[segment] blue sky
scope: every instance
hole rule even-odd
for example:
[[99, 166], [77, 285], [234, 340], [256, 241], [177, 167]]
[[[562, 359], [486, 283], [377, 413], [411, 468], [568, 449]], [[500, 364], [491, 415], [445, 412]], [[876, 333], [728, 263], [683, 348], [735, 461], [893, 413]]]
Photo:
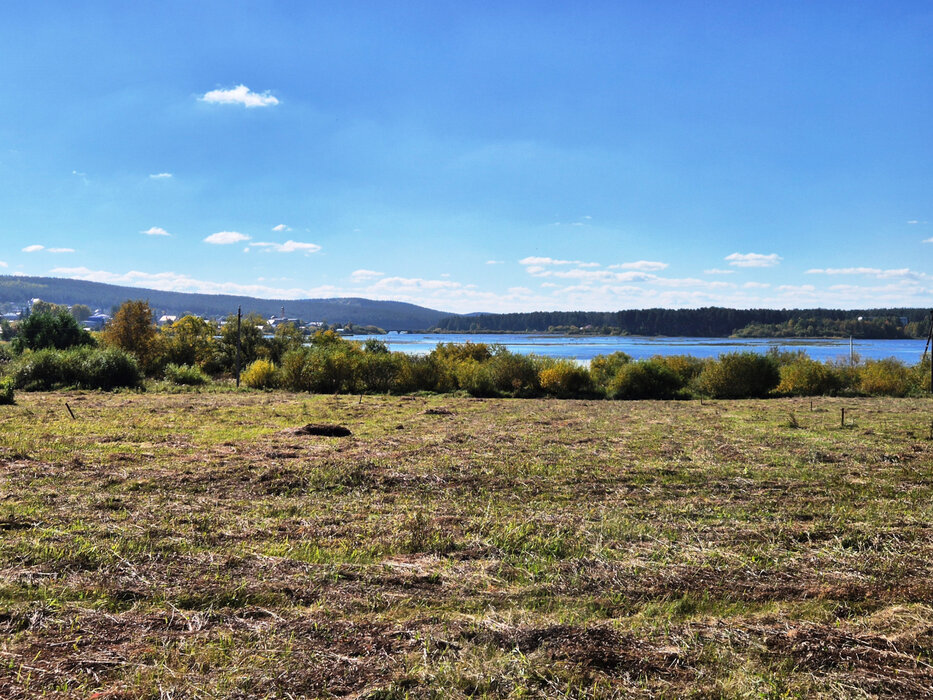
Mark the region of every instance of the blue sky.
[[928, 306], [933, 303], [933, 8], [930, 2], [373, 2], [12, 2], [3, 3], [0, 41], [0, 274], [59, 276], [162, 289], [291, 298], [350, 296], [401, 300], [455, 312], [707, 306], [768, 307]]

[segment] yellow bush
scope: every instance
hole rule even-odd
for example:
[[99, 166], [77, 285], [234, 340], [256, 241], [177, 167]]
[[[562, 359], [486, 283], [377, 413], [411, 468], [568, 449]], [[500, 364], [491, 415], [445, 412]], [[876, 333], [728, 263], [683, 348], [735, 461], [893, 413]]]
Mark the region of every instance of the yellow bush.
[[241, 376], [241, 380], [247, 387], [260, 389], [275, 388], [278, 384], [278, 373], [273, 363], [267, 360], [259, 359], [250, 364]]
[[542, 390], [548, 394], [562, 398], [569, 398], [588, 392], [590, 388], [590, 377], [586, 368], [582, 367], [571, 361], [561, 360], [541, 370], [539, 374], [539, 382]]
[[908, 369], [903, 363], [893, 358], [867, 361], [864, 365], [858, 368], [859, 390], [869, 395], [904, 396], [910, 388], [910, 378]]

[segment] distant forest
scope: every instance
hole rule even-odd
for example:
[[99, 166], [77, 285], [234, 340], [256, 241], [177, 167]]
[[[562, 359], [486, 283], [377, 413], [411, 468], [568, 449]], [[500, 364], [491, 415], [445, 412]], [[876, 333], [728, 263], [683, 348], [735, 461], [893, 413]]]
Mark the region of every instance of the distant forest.
[[930, 330], [930, 311], [926, 309], [895, 308], [856, 310], [811, 309], [794, 310], [754, 309], [745, 310], [714, 307], [696, 309], [647, 309], [610, 312], [542, 312], [453, 316], [441, 319], [434, 330], [445, 332], [536, 332], [613, 334], [657, 336], [708, 337], [850, 337], [870, 339], [925, 338]]

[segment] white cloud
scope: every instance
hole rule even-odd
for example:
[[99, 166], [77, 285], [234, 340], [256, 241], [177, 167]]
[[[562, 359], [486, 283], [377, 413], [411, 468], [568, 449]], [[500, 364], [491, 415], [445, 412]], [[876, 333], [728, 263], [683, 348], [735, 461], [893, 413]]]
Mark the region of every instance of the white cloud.
[[268, 92], [259, 94], [251, 91], [247, 86], [241, 84], [234, 88], [225, 90], [221, 89], [213, 90], [206, 93], [199, 100], [215, 104], [240, 104], [247, 108], [272, 106], [279, 104], [279, 100]]
[[487, 260], [485, 264], [488, 265], [497, 265], [504, 264], [504, 261], [498, 260]]
[[280, 288], [257, 284], [243, 284], [228, 282], [217, 282], [197, 279], [184, 274], [169, 271], [156, 273], [149, 273], [135, 270], [124, 273], [117, 273], [80, 267], [71, 268], [61, 267], [50, 270], [50, 274], [76, 279], [170, 291], [222, 294], [248, 295], [263, 298], [294, 299], [318, 297], [338, 293], [336, 288], [325, 286], [313, 288]]
[[164, 228], [153, 226], [147, 230], [139, 232], [145, 235], [154, 236], [171, 236]]
[[357, 283], [370, 281], [384, 276], [384, 273], [372, 270], [364, 269], [358, 269], [351, 273], [350, 278]]
[[157, 180], [171, 179], [173, 177], [173, 173], [164, 172], [160, 173], [150, 174], [149, 177], [150, 179]]
[[37, 244], [33, 244], [22, 248], [22, 252], [30, 253], [37, 252], [43, 250], [45, 246]]
[[247, 240], [250, 240], [250, 236], [238, 232], [230, 231], [222, 231], [210, 235], [205, 238], [203, 242], [216, 245], [225, 245], [232, 244]]
[[321, 246], [311, 243], [300, 242], [289, 240], [284, 243], [264, 242], [249, 243], [249, 247], [256, 247], [263, 248], [267, 251], [272, 251], [281, 253], [302, 252], [306, 254], [316, 253], [321, 250]]
[[288, 226], [284, 224], [280, 224], [275, 226], [272, 228], [273, 231], [277, 232], [292, 231], [291, 227]]
[[916, 225], [920, 223], [919, 220], [910, 220], [906, 222], [906, 223], [910, 225]]
[[734, 274], [736, 270], [712, 268], [714, 269], [710, 269], [704, 270], [704, 274], [711, 275], [721, 275]]
[[742, 287], [748, 289], [762, 289], [770, 287], [770, 284], [766, 283], [754, 282], [750, 281], [743, 284]]
[[9, 264], [4, 261], [0, 261], [0, 267], [7, 268]]
[[890, 279], [894, 278], [907, 279], [922, 279], [930, 277], [927, 274], [913, 271], [908, 268], [889, 269], [885, 269], [865, 267], [851, 267], [849, 268], [818, 268], [807, 270], [807, 274], [846, 275], [863, 275], [875, 277], [881, 279]]
[[519, 264], [528, 266], [529, 265], [535, 266], [546, 265], [598, 265], [598, 263], [584, 263], [581, 261], [575, 261], [555, 259], [548, 257], [530, 256], [519, 260]]
[[772, 267], [777, 265], [781, 262], [782, 258], [775, 253], [769, 254], [748, 253], [746, 254], [734, 253], [724, 258], [731, 265], [737, 267]]
[[72, 248], [62, 247], [58, 247], [54, 248], [48, 248], [47, 251], [51, 253], [73, 253], [76, 251]]
[[609, 268], [612, 269], [637, 270], [646, 272], [663, 270], [670, 266], [666, 263], [657, 261], [651, 261], [641, 260], [639, 261], [610, 265]]
[[927, 243], [933, 243], [933, 237], [926, 239], [922, 242]]

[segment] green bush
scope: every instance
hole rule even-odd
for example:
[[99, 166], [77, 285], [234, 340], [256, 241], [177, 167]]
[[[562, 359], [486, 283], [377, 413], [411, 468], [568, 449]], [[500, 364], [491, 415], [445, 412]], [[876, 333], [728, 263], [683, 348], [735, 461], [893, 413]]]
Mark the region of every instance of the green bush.
[[294, 391], [304, 391], [316, 393], [355, 393], [362, 388], [362, 351], [354, 344], [341, 340], [340, 343], [326, 343], [287, 352], [283, 358], [281, 372], [281, 382], [284, 387]]
[[782, 394], [797, 396], [834, 395], [843, 387], [842, 377], [832, 366], [818, 362], [806, 357], [800, 357], [780, 367], [780, 381], [776, 390]]
[[677, 377], [679, 382], [682, 387], [686, 387], [695, 381], [709, 361], [699, 358], [693, 356], [680, 354], [681, 355], [667, 355], [669, 356], [656, 355], [651, 358], [651, 361], [670, 370]]
[[524, 355], [510, 352], [503, 347], [498, 347], [493, 356], [486, 364], [487, 371], [496, 392], [501, 395], [520, 397], [534, 396], [540, 393], [539, 374], [540, 357], [532, 355]]
[[471, 396], [484, 397], [491, 397], [497, 394], [494, 378], [489, 368], [489, 363], [467, 358], [455, 363], [454, 372], [458, 388], [468, 392]]
[[14, 394], [14, 381], [12, 377], [0, 377], [0, 405], [10, 405], [15, 403]]
[[142, 381], [142, 372], [138, 362], [134, 356], [125, 351], [113, 347], [107, 348], [82, 351], [69, 351], [77, 355], [83, 355], [77, 377], [77, 384], [83, 388], [109, 390], [119, 387], [129, 387], [136, 386]]
[[622, 367], [629, 364], [632, 360], [631, 356], [621, 351], [617, 351], [608, 355], [598, 355], [590, 361], [589, 370], [591, 379], [594, 386], [604, 391], [607, 391], [610, 383], [614, 378]]
[[359, 369], [362, 383], [366, 391], [374, 393], [388, 393], [396, 389], [398, 379], [401, 373], [401, 353], [390, 353], [383, 342], [370, 338], [364, 347], [364, 351], [359, 358]]
[[607, 394], [610, 398], [619, 399], [669, 399], [674, 397], [683, 386], [677, 375], [668, 367], [662, 363], [652, 360], [647, 360], [625, 365], [620, 368], [607, 387]]
[[570, 360], [558, 360], [541, 369], [539, 373], [539, 382], [542, 390], [549, 395], [561, 398], [569, 398], [581, 396], [590, 393], [591, 387], [590, 375], [586, 368], [581, 366]]
[[118, 387], [137, 386], [143, 377], [136, 359], [124, 351], [114, 348], [98, 348], [81, 347], [68, 350], [48, 349], [24, 353], [13, 365], [12, 375], [17, 388], [29, 391], [49, 390], [64, 387], [74, 387], [109, 390]]
[[708, 363], [697, 378], [697, 387], [702, 393], [715, 398], [737, 398], [764, 397], [779, 384], [780, 376], [777, 364], [773, 358], [751, 352], [735, 352], [721, 355], [717, 360]]
[[194, 386], [203, 385], [209, 382], [209, 379], [199, 367], [186, 364], [179, 365], [179, 364], [170, 363], [164, 367], [164, 379], [174, 384]]
[[250, 364], [241, 376], [241, 380], [247, 387], [258, 389], [267, 389], [276, 388], [279, 384], [279, 375], [274, 364], [268, 360], [259, 359]]
[[881, 360], [869, 360], [858, 368], [858, 390], [866, 394], [901, 397], [907, 394], [911, 387], [911, 378], [907, 367], [901, 362], [893, 357]]
[[428, 356], [407, 355], [397, 352], [398, 372], [393, 383], [393, 390], [398, 393], [410, 393], [420, 391], [435, 391], [438, 384], [438, 368], [435, 362]]

